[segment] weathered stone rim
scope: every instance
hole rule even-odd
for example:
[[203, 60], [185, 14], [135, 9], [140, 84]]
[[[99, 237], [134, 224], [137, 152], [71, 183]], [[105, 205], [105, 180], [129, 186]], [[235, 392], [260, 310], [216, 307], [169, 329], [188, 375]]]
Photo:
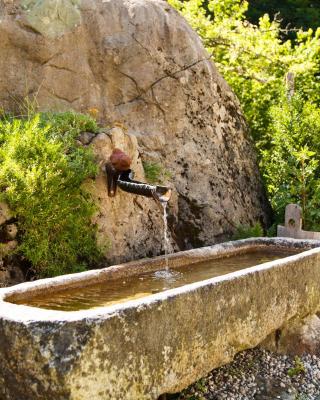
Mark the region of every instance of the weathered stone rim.
[[[277, 238], [259, 238], [227, 243], [173, 255], [184, 262], [214, 255], [235, 254], [231, 249], [237, 249], [238, 253], [249, 248], [270, 247], [300, 249], [302, 253], [280, 259], [225, 275], [197, 282], [135, 300], [101, 308], [71, 312], [54, 311], [8, 303], [8, 296], [32, 293], [32, 289], [46, 291], [49, 286], [58, 287], [68, 283], [62, 277], [20, 285], [0, 291], [1, 369], [0, 380], [2, 384], [0, 392], [7, 399], [79, 399], [156, 400], [161, 394], [178, 392], [213, 369], [232, 360], [233, 356], [239, 351], [259, 345], [268, 337], [276, 337], [274, 332], [284, 332], [288, 324], [299, 323], [320, 310], [320, 241]], [[130, 272], [145, 263], [154, 268], [162, 257], [113, 267], [113, 272], [127, 268]], [[81, 285], [87, 277], [94, 277], [99, 271], [70, 276], [68, 280]]]
[[227, 280], [234, 280], [242, 276], [290, 263], [294, 263], [301, 259], [320, 253], [320, 241], [314, 240], [305, 240], [286, 238], [249, 238], [186, 251], [179, 252], [169, 255], [169, 262], [172, 268], [188, 264], [192, 264], [226, 255], [237, 254], [260, 247], [265, 247], [306, 249], [301, 253], [237, 271], [224, 275], [193, 283], [146, 296], [139, 299], [128, 301], [118, 304], [86, 310], [72, 311], [59, 311], [42, 309], [34, 307], [11, 303], [18, 300], [30, 298], [41, 293], [85, 286], [104, 281], [113, 280], [125, 276], [133, 275], [148, 271], [153, 271], [163, 268], [165, 263], [165, 257], [161, 256], [129, 262], [104, 268], [99, 270], [94, 270], [24, 283], [0, 290], [0, 317], [4, 317], [19, 321], [32, 321], [36, 319], [48, 321], [69, 321], [80, 320], [84, 318], [107, 318], [116, 312], [120, 312], [130, 308], [140, 307], [188, 292], [194, 291], [204, 286], [212, 286]]

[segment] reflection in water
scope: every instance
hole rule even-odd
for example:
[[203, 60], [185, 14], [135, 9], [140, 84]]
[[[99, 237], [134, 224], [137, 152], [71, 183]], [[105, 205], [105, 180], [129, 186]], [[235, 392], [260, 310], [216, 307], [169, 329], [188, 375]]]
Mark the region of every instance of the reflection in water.
[[185, 266], [174, 269], [149, 272], [117, 280], [108, 281], [82, 288], [68, 290], [52, 293], [48, 296], [43, 295], [27, 300], [23, 300], [17, 303], [32, 306], [49, 309], [65, 311], [74, 311], [110, 305], [130, 300], [137, 299], [155, 293], [218, 276], [259, 264], [288, 256], [297, 253], [297, 251], [278, 249], [270, 249], [264, 248], [245, 253]]

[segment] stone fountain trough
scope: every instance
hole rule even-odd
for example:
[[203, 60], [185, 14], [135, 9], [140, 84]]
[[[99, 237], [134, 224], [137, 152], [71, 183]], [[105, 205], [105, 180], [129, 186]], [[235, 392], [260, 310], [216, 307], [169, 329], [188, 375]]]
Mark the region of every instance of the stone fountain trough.
[[130, 400], [157, 399], [161, 394], [177, 392], [204, 375], [212, 369], [230, 361], [236, 353], [244, 349], [255, 347], [271, 334], [293, 319], [305, 317], [319, 310], [320, 298], [320, 242], [309, 240], [260, 238], [242, 240], [169, 255], [170, 268], [197, 263], [201, 261], [243, 253], [257, 247], [298, 249], [301, 253], [234, 272], [118, 304], [105, 307], [70, 312], [49, 310], [18, 304], [40, 294], [46, 294], [49, 299], [57, 291], [104, 282], [108, 285], [118, 278], [147, 271], [153, 271], [163, 268], [165, 262], [163, 257], [139, 261], [88, 272], [31, 282], [0, 290], [0, 400], [68, 400]]

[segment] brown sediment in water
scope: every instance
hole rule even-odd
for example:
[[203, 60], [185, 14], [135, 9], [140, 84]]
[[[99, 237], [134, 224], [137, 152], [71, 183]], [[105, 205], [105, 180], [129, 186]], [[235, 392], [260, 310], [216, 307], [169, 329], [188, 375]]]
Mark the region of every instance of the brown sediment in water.
[[52, 292], [49, 294], [43, 294], [27, 299], [16, 300], [14, 303], [47, 309], [63, 311], [75, 311], [107, 306], [132, 300], [141, 298], [152, 294], [179, 287], [192, 283], [223, 275], [267, 262], [286, 257], [303, 251], [303, 249], [266, 248], [253, 249], [244, 253], [216, 258], [195, 264], [180, 266], [168, 271], [164, 270], [146, 272], [117, 279], [94, 284], [80, 288], [66, 289], [62, 291]]

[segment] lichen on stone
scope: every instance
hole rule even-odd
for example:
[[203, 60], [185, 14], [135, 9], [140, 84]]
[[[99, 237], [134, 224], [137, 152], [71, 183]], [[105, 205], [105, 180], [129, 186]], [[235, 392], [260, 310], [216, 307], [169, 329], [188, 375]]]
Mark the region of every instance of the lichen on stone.
[[31, 28], [45, 36], [52, 38], [60, 36], [79, 25], [81, 22], [81, 14], [78, 8], [81, 0], [22, 0], [21, 4], [26, 14], [26, 18]]

